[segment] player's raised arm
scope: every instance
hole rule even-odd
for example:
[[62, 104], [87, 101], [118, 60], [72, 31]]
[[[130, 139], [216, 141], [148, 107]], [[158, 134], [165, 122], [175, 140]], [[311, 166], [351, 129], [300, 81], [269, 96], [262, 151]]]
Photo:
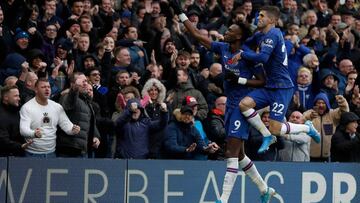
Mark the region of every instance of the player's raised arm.
[[193, 25], [188, 19], [181, 6], [181, 4], [179, 0], [170, 0], [170, 5], [173, 9], [175, 13], [179, 17], [180, 21], [184, 24], [186, 28], [195, 39], [196, 39], [203, 45], [208, 49], [212, 48], [211, 47], [211, 39], [208, 38], [202, 35], [199, 30], [195, 27]]

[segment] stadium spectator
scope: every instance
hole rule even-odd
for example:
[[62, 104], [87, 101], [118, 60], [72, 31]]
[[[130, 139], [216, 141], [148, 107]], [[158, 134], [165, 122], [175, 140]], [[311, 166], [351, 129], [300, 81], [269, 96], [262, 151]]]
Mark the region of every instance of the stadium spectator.
[[360, 119], [355, 113], [351, 112], [343, 112], [340, 119], [340, 124], [337, 126], [336, 131], [332, 137], [331, 142], [331, 162], [360, 162], [360, 136], [357, 130], [358, 126], [358, 122]]
[[194, 118], [194, 110], [189, 106], [185, 105], [178, 111], [174, 112], [175, 119], [168, 125], [165, 131], [165, 138], [164, 145], [167, 156], [167, 158], [174, 159], [189, 159], [193, 160], [198, 155], [202, 155], [208, 153], [215, 153], [219, 148], [216, 143], [213, 142], [207, 145], [205, 143], [198, 131], [193, 124]]
[[289, 34], [284, 37], [285, 41], [285, 45], [287, 49], [288, 59], [289, 65], [288, 63], [289, 73], [293, 83], [296, 83], [297, 72], [301, 65], [311, 68], [308, 66], [309, 62], [308, 61], [304, 61], [304, 57], [308, 54], [310, 53], [310, 49], [304, 45], [300, 44], [300, 40], [298, 36], [297, 31], [294, 31], [299, 29], [298, 25], [294, 24], [291, 24], [288, 30]]
[[101, 138], [101, 145], [99, 145], [99, 149], [95, 151], [97, 157], [104, 157], [111, 158], [113, 157], [110, 152], [112, 141], [113, 143], [114, 128], [114, 124], [111, 119], [111, 115], [108, 106], [107, 97], [108, 93], [108, 89], [100, 84], [101, 76], [100, 71], [97, 67], [89, 69], [86, 73], [88, 80], [88, 86], [87, 90], [91, 99], [91, 104], [94, 110], [96, 117], [96, 122]]
[[[197, 101], [194, 97], [190, 96], [185, 96], [185, 97], [182, 102], [182, 106], [188, 106], [192, 108], [194, 115], [194, 120], [193, 122], [195, 127], [198, 131], [201, 137], [204, 141], [207, 146], [209, 144], [209, 140], [207, 136], [202, 123], [196, 116], [198, 109], [198, 105]], [[194, 158], [198, 160], [205, 160], [209, 158], [205, 155], [196, 155]], [[175, 108], [174, 112], [177, 111]], [[179, 108], [178, 110], [180, 110]]]
[[225, 157], [226, 141], [225, 118], [225, 110], [226, 102], [227, 98], [224, 96], [220, 96], [215, 100], [215, 104], [213, 109], [210, 110], [207, 118], [204, 123], [205, 130], [209, 140], [213, 141], [214, 142], [220, 147], [218, 151], [217, 152], [213, 154], [209, 154], [209, 159], [212, 160], [223, 160], [227, 157]]
[[314, 100], [314, 107], [303, 113], [305, 120], [311, 120], [318, 131], [321, 132], [321, 137], [322, 141], [320, 143], [316, 143], [312, 140], [310, 147], [310, 157], [312, 162], [330, 162], [330, 158], [331, 138], [335, 132], [336, 127], [339, 123], [341, 114], [344, 112], [348, 112], [349, 110], [348, 104], [346, 100], [343, 96], [339, 95], [335, 96], [339, 107], [335, 109], [331, 108], [329, 101], [325, 93], [319, 93]]
[[208, 111], [208, 106], [205, 99], [199, 90], [195, 89], [191, 83], [189, 79], [189, 76], [187, 70], [183, 69], [178, 69], [176, 70], [177, 76], [177, 86], [175, 89], [171, 90], [168, 91], [168, 96], [166, 100], [169, 102], [171, 109], [181, 108], [183, 99], [186, 96], [191, 96], [195, 98], [199, 104], [197, 113], [195, 116], [201, 120], [205, 119], [207, 115]]
[[302, 25], [300, 26], [299, 35], [300, 39], [304, 38], [308, 33], [310, 25], [311, 26], [315, 26], [317, 23], [317, 16], [315, 10], [310, 9], [303, 13], [301, 17], [301, 23]]
[[313, 76], [311, 72], [312, 71], [307, 68], [303, 67], [298, 70], [297, 82], [297, 86], [295, 90], [295, 94], [299, 97], [299, 103], [299, 107], [297, 108], [302, 108], [302, 111], [304, 111], [311, 108], [312, 106], [313, 100], [317, 92], [315, 92], [316, 89], [313, 84]]
[[339, 94], [338, 86], [339, 80], [338, 76], [333, 72], [329, 69], [323, 69], [321, 72], [321, 78], [320, 82], [321, 82], [320, 88], [320, 92], [322, 92], [326, 94], [330, 104], [331, 108], [336, 108], [337, 106], [336, 100], [335, 96]]
[[344, 96], [346, 99], [346, 100], [350, 101], [351, 96], [355, 87], [355, 83], [358, 76], [358, 73], [354, 70], [350, 71], [347, 75], [346, 85], [345, 89]]
[[165, 103], [160, 103], [160, 108], [161, 112], [160, 119], [152, 120], [145, 115], [144, 108], [141, 104], [139, 99], [134, 98], [127, 101], [126, 109], [122, 113], [116, 121], [116, 126], [117, 140], [115, 158], [138, 159], [142, 159], [149, 158], [150, 149], [149, 142], [152, 137], [150, 131], [159, 131], [165, 127], [168, 121], [169, 117], [167, 107]]
[[32, 99], [23, 105], [20, 111], [20, 132], [27, 142], [32, 142], [25, 150], [25, 157], [53, 158], [56, 157], [55, 151], [56, 145], [56, 139], [57, 125], [59, 125], [62, 130], [71, 136], [76, 136], [80, 130], [80, 126], [74, 124], [70, 121], [61, 105], [53, 101], [49, 100], [51, 93], [49, 81], [41, 77], [35, 84], [36, 97]]
[[[310, 148], [311, 138], [307, 135], [304, 133], [300, 133], [295, 135], [291, 134], [287, 134], [284, 138], [284, 148], [279, 151], [279, 160], [284, 161], [290, 161], [309, 162], [310, 160]], [[293, 111], [295, 112], [292, 112], [289, 118], [289, 122], [295, 123], [302, 124], [304, 123], [304, 119], [302, 113], [298, 111]]]
[[[152, 121], [157, 121], [161, 119], [161, 104], [165, 101], [166, 93], [166, 89], [164, 85], [158, 80], [154, 78], [152, 78], [147, 81], [146, 82], [143, 89], [141, 93], [143, 98], [149, 95], [150, 99], [149, 103], [145, 106], [145, 110], [147, 114]], [[159, 158], [162, 156], [161, 152], [162, 144], [164, 139], [164, 135], [163, 131], [155, 130], [157, 131], [150, 131], [150, 135], [151, 139], [149, 141], [149, 157], [152, 158]]]
[[138, 31], [136, 27], [131, 25], [129, 26], [124, 28], [123, 34], [123, 38], [116, 43], [121, 46], [128, 47], [128, 49], [130, 54], [131, 62], [132, 65], [140, 70], [141, 74], [142, 75], [143, 75], [145, 71], [145, 67], [147, 66], [148, 62], [148, 56], [145, 49], [143, 47], [143, 42], [139, 40], [138, 39]]
[[338, 94], [343, 95], [345, 91], [347, 80], [347, 76], [354, 68], [352, 61], [348, 59], [344, 59], [339, 62], [339, 64], [338, 69], [335, 69], [333, 70], [338, 78], [339, 79], [338, 84]]
[[80, 157], [84, 158], [88, 157], [88, 153], [92, 148], [97, 149], [100, 144], [100, 134], [97, 127], [96, 123], [96, 119], [94, 111], [91, 105], [90, 98], [87, 91], [87, 87], [88, 83], [85, 75], [80, 72], [76, 72], [71, 76], [70, 81], [70, 88], [67, 94], [65, 94], [60, 98], [60, 102], [69, 118], [73, 123], [77, 123], [81, 129], [75, 136], [70, 136], [62, 132], [59, 133], [57, 143], [58, 144], [57, 151], [58, 156], [63, 157]]
[[19, 127], [20, 123], [20, 112], [19, 114], [20, 106], [20, 97], [18, 88], [15, 86], [5, 86], [1, 91], [1, 95], [0, 116], [1, 114], [0, 123], [0, 156], [24, 156], [24, 150], [33, 142], [30, 140], [26, 143], [24, 139], [20, 134], [20, 131]]

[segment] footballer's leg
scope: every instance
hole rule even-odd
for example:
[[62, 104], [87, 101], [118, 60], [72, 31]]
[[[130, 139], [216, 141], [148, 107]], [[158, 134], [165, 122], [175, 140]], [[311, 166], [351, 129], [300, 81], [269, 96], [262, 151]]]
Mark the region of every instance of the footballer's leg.
[[246, 118], [249, 123], [263, 135], [263, 142], [258, 151], [258, 153], [262, 153], [266, 152], [269, 148], [270, 145], [276, 142], [276, 137], [272, 135], [268, 128], [265, 125], [262, 121], [259, 114], [257, 112], [254, 108], [256, 106], [257, 109], [260, 109], [269, 105], [269, 97], [266, 89], [262, 88], [261, 89], [257, 89], [253, 91], [247, 96], [243, 99], [241, 100], [240, 105], [240, 109], [242, 113]]

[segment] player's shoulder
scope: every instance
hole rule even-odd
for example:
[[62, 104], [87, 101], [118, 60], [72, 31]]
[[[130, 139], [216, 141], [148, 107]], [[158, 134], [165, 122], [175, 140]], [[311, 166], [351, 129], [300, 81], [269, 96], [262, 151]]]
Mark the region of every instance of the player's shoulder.
[[211, 43], [211, 50], [219, 54], [220, 54], [229, 49], [229, 44], [224, 42], [220, 42], [214, 41], [212, 42]]

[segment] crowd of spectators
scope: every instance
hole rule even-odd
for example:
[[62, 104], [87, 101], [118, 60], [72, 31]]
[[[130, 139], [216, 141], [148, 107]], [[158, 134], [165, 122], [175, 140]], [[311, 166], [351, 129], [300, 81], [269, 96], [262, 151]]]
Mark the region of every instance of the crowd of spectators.
[[[226, 98], [223, 87], [224, 75], [216, 54], [206, 49], [189, 34], [170, 6], [171, 0], [4, 0], [0, 2], [0, 73], [1, 95], [0, 118], [0, 156], [13, 156], [154, 159], [180, 159], [221, 160], [225, 158], [226, 136], [224, 126]], [[293, 98], [287, 113], [290, 122], [301, 124], [310, 119], [321, 135], [321, 143], [316, 143], [303, 134], [280, 137], [263, 156], [256, 153], [263, 138], [256, 129], [250, 129], [249, 139], [246, 143], [247, 154], [252, 160], [283, 161], [360, 162], [360, 132], [357, 128], [360, 112], [360, 94], [358, 73], [360, 69], [360, 4], [354, 0], [337, 1], [313, 0], [306, 1], [290, 0], [185, 0], [182, 5], [189, 19], [203, 35], [215, 41], [223, 41], [223, 35], [232, 23], [243, 23], [256, 32], [258, 10], [263, 5], [277, 5], [282, 12], [277, 27], [283, 31], [288, 57], [288, 70], [295, 85]], [[269, 111], [263, 108], [260, 113], [264, 124], [268, 124]]]

